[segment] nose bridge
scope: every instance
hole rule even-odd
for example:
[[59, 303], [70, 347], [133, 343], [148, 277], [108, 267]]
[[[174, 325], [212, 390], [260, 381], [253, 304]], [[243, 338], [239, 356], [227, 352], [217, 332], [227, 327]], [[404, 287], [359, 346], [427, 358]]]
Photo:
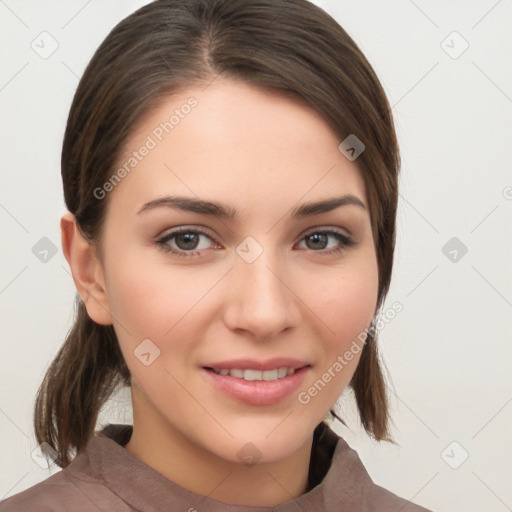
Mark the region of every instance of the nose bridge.
[[231, 327], [245, 329], [251, 331], [257, 336], [262, 338], [271, 336], [288, 327], [295, 325], [298, 321], [298, 311], [294, 295], [286, 285], [286, 263], [281, 255], [268, 243], [261, 243], [252, 237], [248, 237], [236, 248], [235, 266], [233, 276], [235, 281], [232, 298], [230, 319]]

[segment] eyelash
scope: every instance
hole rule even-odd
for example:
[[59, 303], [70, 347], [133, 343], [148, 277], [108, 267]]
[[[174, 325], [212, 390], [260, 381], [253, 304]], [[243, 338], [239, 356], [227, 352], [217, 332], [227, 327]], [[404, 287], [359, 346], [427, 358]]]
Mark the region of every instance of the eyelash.
[[[193, 252], [177, 251], [169, 246], [167, 242], [182, 233], [188, 233], [201, 234], [214, 241], [212, 237], [203, 230], [196, 228], [182, 228], [174, 231], [157, 240], [156, 242], [157, 248], [161, 250], [165, 253], [175, 255], [179, 257], [192, 257], [197, 255], [201, 256], [200, 251]], [[317, 251], [311, 250], [312, 252], [317, 253], [323, 256], [327, 256], [339, 253], [356, 244], [356, 243], [352, 238], [334, 230], [316, 230], [306, 233], [301, 239], [301, 241], [307, 237], [314, 234], [323, 234], [330, 235], [338, 240], [341, 244], [336, 248], [326, 251]]]

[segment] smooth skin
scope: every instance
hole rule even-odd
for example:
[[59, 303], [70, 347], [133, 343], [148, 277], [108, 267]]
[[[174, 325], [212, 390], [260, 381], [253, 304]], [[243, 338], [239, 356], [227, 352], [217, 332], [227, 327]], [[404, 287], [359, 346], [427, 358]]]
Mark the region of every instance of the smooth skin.
[[[147, 141], [147, 137], [192, 95], [199, 103], [102, 199], [109, 202], [104, 228], [103, 261], [82, 236], [70, 212], [61, 217], [62, 245], [76, 286], [91, 318], [100, 325], [113, 324], [125, 359], [132, 375], [133, 435], [125, 449], [170, 479], [190, 491], [230, 504], [271, 506], [296, 498], [306, 491], [313, 432], [346, 388], [360, 359], [357, 354], [305, 405], [297, 397], [323, 378], [324, 374], [367, 328], [376, 312], [378, 269], [364, 182], [355, 161], [349, 161], [338, 149], [341, 140], [317, 112], [298, 100], [235, 80], [218, 78], [208, 87], [192, 87], [170, 97], [137, 124], [118, 161], [119, 167]], [[303, 386], [286, 399], [269, 406], [250, 406], [223, 394], [210, 384], [202, 368], [209, 363], [243, 357], [265, 360], [277, 356], [296, 357], [311, 364]], [[164, 207], [137, 213], [145, 203], [169, 194], [220, 202], [239, 211], [239, 219], [231, 220]], [[362, 201], [367, 208], [351, 205], [301, 219], [291, 219], [290, 212], [299, 205], [351, 193]], [[207, 232], [196, 239], [177, 236], [165, 242], [169, 248], [193, 254], [186, 258], [162, 251], [156, 241], [181, 226]], [[262, 254], [249, 264], [235, 250], [249, 235], [263, 248]], [[160, 350], [160, 355], [149, 365], [142, 364], [135, 349], [147, 338]], [[256, 446], [262, 456], [256, 465], [244, 465], [237, 454], [249, 442]], [[332, 235], [320, 240], [305, 236], [330, 228], [352, 238], [356, 244], [345, 247]]]

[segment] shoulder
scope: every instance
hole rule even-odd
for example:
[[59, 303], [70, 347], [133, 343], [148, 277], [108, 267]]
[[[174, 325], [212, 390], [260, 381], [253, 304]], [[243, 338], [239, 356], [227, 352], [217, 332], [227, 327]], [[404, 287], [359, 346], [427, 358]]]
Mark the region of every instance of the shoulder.
[[370, 512], [434, 512], [429, 509], [425, 508], [399, 496], [392, 492], [374, 483], [363, 464], [357, 452], [348, 445], [344, 439], [338, 436], [338, 440], [336, 452], [336, 456], [340, 461], [340, 466], [344, 469], [339, 473], [344, 477], [343, 480], [350, 479], [349, 474], [354, 478], [351, 495], [353, 495], [354, 505], [357, 503], [358, 509]]
[[371, 508], [368, 510], [374, 510], [380, 512], [434, 512], [429, 509], [423, 507], [403, 498], [380, 486], [373, 484], [370, 498]]
[[69, 466], [31, 487], [0, 502], [0, 512], [68, 512], [73, 509], [82, 512], [96, 512], [106, 510], [110, 512], [127, 512], [131, 510], [115, 496], [90, 469], [87, 453], [80, 453]]

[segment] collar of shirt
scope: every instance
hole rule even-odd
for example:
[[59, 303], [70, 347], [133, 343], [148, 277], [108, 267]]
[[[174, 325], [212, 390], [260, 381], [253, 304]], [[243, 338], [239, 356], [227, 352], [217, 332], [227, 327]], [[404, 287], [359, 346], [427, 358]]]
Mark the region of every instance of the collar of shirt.
[[85, 450], [93, 475], [101, 481], [124, 501], [135, 509], [147, 512], [160, 512], [172, 505], [173, 510], [181, 510], [189, 512], [209, 511], [214, 512], [294, 512], [311, 511], [320, 512], [330, 510], [335, 506], [344, 505], [344, 510], [360, 510], [362, 503], [367, 501], [376, 487], [363, 466], [356, 452], [350, 448], [344, 440], [323, 424], [315, 429], [310, 467], [310, 487], [307, 492], [298, 497], [273, 506], [253, 506], [228, 504], [190, 491], [173, 482], [129, 452], [124, 447], [130, 438], [133, 426], [115, 424], [108, 426], [89, 439]]

